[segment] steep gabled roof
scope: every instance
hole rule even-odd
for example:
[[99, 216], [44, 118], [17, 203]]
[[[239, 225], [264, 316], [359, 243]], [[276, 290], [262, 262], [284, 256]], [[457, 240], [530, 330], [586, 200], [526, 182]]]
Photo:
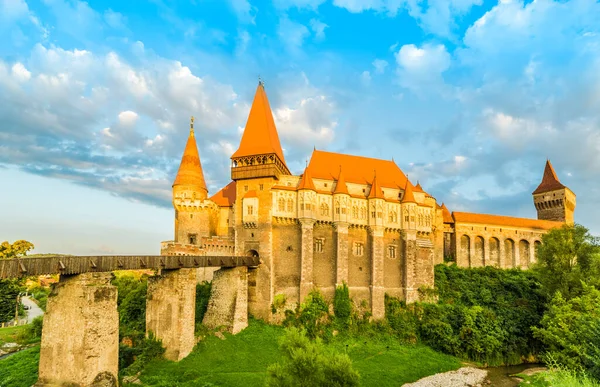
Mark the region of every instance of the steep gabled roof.
[[456, 223], [465, 223], [486, 224], [500, 226], [517, 227], [546, 230], [557, 227], [561, 227], [564, 223], [562, 222], [512, 217], [495, 215], [460, 212], [453, 212], [452, 217]]
[[316, 189], [313, 182], [311, 173], [308, 167], [306, 167], [299, 184], [298, 189], [299, 190], [307, 189], [308, 190], [316, 191]]
[[177, 185], [185, 185], [196, 186], [196, 187], [207, 191], [206, 184], [204, 178], [198, 150], [195, 138], [193, 126], [193, 117], [192, 117], [188, 139], [183, 153], [179, 169], [173, 184], [173, 187]]
[[442, 208], [442, 213], [443, 223], [454, 223], [454, 219], [453, 219], [451, 214], [447, 207], [446, 207], [444, 203], [442, 203], [441, 210]]
[[271, 109], [262, 82], [259, 82], [244, 131], [239, 147], [235, 153], [230, 158], [275, 153], [285, 166], [285, 161]]
[[227, 185], [220, 190], [214, 195], [209, 199], [216, 204], [221, 207], [230, 207], [234, 204], [236, 197], [236, 182], [232, 181]]
[[401, 203], [416, 203], [416, 201], [414, 197], [412, 184], [407, 180], [405, 185], [404, 194], [404, 195], [401, 201]]
[[422, 188], [419, 182], [420, 181], [417, 181], [417, 185], [414, 188], [414, 192], [425, 192]]
[[340, 165], [340, 172], [337, 180], [335, 189], [333, 193], [336, 194], [349, 194], [344, 175], [344, 174], [342, 169]]
[[547, 160], [542, 180], [540, 184], [532, 194], [537, 194], [565, 188], [564, 184], [561, 184], [549, 160]]
[[373, 171], [377, 169], [377, 176], [378, 182], [381, 187], [393, 188], [397, 189], [405, 186], [407, 180], [405, 175], [393, 161], [377, 159], [318, 150], [314, 150], [309, 163], [308, 168], [315, 179], [336, 180], [339, 175], [340, 166], [344, 172], [344, 177], [347, 183], [370, 185], [372, 183]]
[[375, 175], [372, 182], [370, 191], [368, 197], [370, 199], [376, 199], [374, 198], [380, 199], [384, 199], [384, 196], [381, 188], [378, 182], [377, 176], [375, 173]]

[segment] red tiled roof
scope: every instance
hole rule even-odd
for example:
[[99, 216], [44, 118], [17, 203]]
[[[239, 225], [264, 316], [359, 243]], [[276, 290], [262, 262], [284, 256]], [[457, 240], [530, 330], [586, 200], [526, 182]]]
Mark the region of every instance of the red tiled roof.
[[444, 203], [443, 202], [441, 207], [442, 211], [443, 223], [454, 223], [454, 219], [453, 219], [451, 214], [447, 207], [446, 207]]
[[404, 190], [405, 190], [404, 195], [401, 202], [404, 203], [416, 203], [416, 201], [414, 197], [412, 185], [408, 180], [407, 178], [406, 182]]
[[258, 193], [254, 190], [251, 190], [247, 192], [246, 193], [243, 197], [244, 198], [253, 198], [258, 197], [257, 194]]
[[549, 160], [547, 160], [542, 180], [540, 184], [532, 194], [537, 194], [565, 188], [563, 184], [560, 183], [552, 165]]
[[377, 176], [375, 175], [372, 182], [371, 187], [368, 198], [371, 199], [375, 198], [382, 199], [384, 198], [383, 192], [378, 182]]
[[563, 222], [512, 217], [496, 215], [481, 214], [462, 212], [453, 212], [452, 217], [456, 223], [468, 223], [485, 224], [501, 226], [518, 227], [534, 229], [549, 230], [549, 229], [562, 226]]
[[316, 191], [309, 168], [307, 167], [304, 172], [301, 178], [298, 188], [298, 190], [304, 189]]
[[407, 178], [397, 165], [392, 161], [377, 159], [345, 154], [314, 150], [311, 157], [308, 167], [313, 177], [317, 179], [334, 180], [338, 179], [340, 166], [344, 172], [344, 177], [347, 183], [363, 184], [370, 185], [372, 182], [374, 171], [377, 170], [377, 179], [380, 187], [395, 188], [401, 188], [405, 186]]
[[340, 166], [340, 170], [336, 185], [334, 192], [334, 194], [349, 194], [346, 183], [342, 168]]
[[231, 157], [232, 158], [247, 156], [275, 153], [285, 166], [285, 161], [272, 113], [263, 84], [259, 82], [244, 131], [239, 147]]
[[232, 181], [227, 185], [220, 190], [214, 195], [209, 199], [216, 204], [221, 207], [230, 207], [234, 204], [236, 197], [236, 182]]

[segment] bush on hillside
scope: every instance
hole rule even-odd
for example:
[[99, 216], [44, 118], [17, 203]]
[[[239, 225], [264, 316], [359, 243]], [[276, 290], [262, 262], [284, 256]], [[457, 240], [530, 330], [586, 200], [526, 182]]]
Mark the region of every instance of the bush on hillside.
[[305, 329], [308, 337], [313, 339], [324, 334], [324, 328], [330, 324], [329, 305], [318, 290], [313, 290], [308, 295], [303, 302], [296, 307], [295, 311], [287, 310], [284, 312], [286, 317], [283, 323], [284, 326], [300, 327]]
[[403, 302], [387, 297], [386, 302], [386, 319], [396, 335], [406, 342], [414, 342], [415, 339], [440, 351], [466, 359], [494, 365], [505, 364], [517, 364], [538, 354], [540, 347], [539, 341], [533, 337], [531, 327], [538, 324], [545, 309], [545, 296], [533, 273], [517, 269], [505, 270], [492, 267], [478, 268], [460, 268], [455, 265], [436, 265], [435, 270], [435, 290], [438, 299], [438, 303], [417, 303], [407, 306]]
[[295, 386], [310, 387], [344, 387], [359, 386], [359, 373], [353, 369], [351, 360], [347, 355], [333, 352], [327, 350], [320, 339], [310, 340], [304, 331], [293, 327], [287, 329], [286, 334], [280, 339], [280, 348], [283, 353], [283, 360], [269, 367], [266, 385], [270, 387], [291, 387]]
[[41, 340], [42, 332], [43, 320], [43, 316], [39, 316], [34, 319], [29, 324], [25, 325], [23, 329], [19, 335], [19, 341], [23, 343], [32, 343], [37, 342]]
[[[22, 279], [6, 279], [4, 280], [0, 280], [0, 323], [9, 321], [15, 317], [15, 312], [17, 304], [17, 297], [19, 293], [25, 290]], [[21, 307], [19, 313], [21, 316], [22, 309]]]
[[343, 329], [347, 329], [350, 324], [352, 316], [352, 301], [349, 295], [349, 289], [346, 283], [345, 282], [340, 286], [336, 287], [334, 296], [333, 305], [335, 319], [338, 326]]
[[583, 284], [581, 296], [566, 301], [559, 291], [552, 300], [546, 313], [541, 321], [541, 327], [533, 329], [535, 337], [539, 338], [547, 347], [543, 357], [546, 362], [554, 363], [564, 368], [576, 371], [585, 371], [594, 378], [600, 379], [600, 291], [593, 287]]

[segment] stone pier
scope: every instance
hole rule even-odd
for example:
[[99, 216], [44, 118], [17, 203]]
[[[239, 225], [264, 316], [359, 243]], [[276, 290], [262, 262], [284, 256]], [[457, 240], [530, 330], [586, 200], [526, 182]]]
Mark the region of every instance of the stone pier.
[[195, 326], [196, 269], [178, 269], [176, 270], [163, 270], [161, 274], [149, 278], [146, 305], [146, 330], [148, 335], [151, 331], [159, 339], [166, 350], [164, 355], [166, 359], [178, 361], [186, 357], [192, 350], [195, 344], [194, 330]]
[[374, 226], [369, 229], [371, 236], [371, 254], [372, 260], [371, 277], [371, 306], [373, 319], [379, 320], [385, 318], [385, 299], [384, 276], [384, 242], [383, 238], [384, 234], [384, 228], [379, 226]]
[[61, 276], [59, 282], [55, 284], [48, 298], [47, 309], [44, 316], [39, 365], [39, 378], [36, 386], [48, 386], [65, 385], [82, 386], [101, 385], [105, 387], [118, 385], [118, 364], [119, 320], [117, 309], [117, 288], [111, 285], [112, 273], [88, 273], [70, 276]]
[[223, 326], [232, 334], [236, 334], [248, 326], [248, 271], [247, 267], [237, 267], [235, 268], [222, 268], [214, 273], [212, 284], [210, 299], [208, 305], [207, 311], [203, 319], [203, 324], [210, 329], [212, 329]]

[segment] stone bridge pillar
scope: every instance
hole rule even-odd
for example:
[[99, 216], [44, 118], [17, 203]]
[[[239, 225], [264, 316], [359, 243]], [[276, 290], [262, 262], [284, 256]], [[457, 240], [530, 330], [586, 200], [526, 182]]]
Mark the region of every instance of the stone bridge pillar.
[[214, 273], [211, 290], [211, 293], [206, 313], [203, 319], [203, 323], [207, 328], [213, 329], [224, 325], [230, 333], [235, 334], [239, 332], [248, 326], [248, 269], [244, 266], [232, 268], [222, 268]]
[[98, 382], [103, 386], [117, 386], [118, 364], [119, 320], [117, 309], [117, 288], [111, 285], [112, 273], [87, 273], [73, 276], [61, 276], [59, 282], [55, 284], [48, 298], [47, 310], [44, 316], [39, 365], [39, 378], [36, 386], [74, 385], [79, 386], [89, 386]]
[[195, 324], [196, 269], [179, 269], [175, 270], [163, 270], [161, 275], [153, 276], [148, 279], [148, 285], [146, 305], [146, 330], [148, 335], [152, 331], [157, 339], [161, 340], [163, 346], [166, 350], [164, 355], [166, 359], [178, 361], [186, 357], [192, 350], [195, 344], [195, 338], [194, 334]]

